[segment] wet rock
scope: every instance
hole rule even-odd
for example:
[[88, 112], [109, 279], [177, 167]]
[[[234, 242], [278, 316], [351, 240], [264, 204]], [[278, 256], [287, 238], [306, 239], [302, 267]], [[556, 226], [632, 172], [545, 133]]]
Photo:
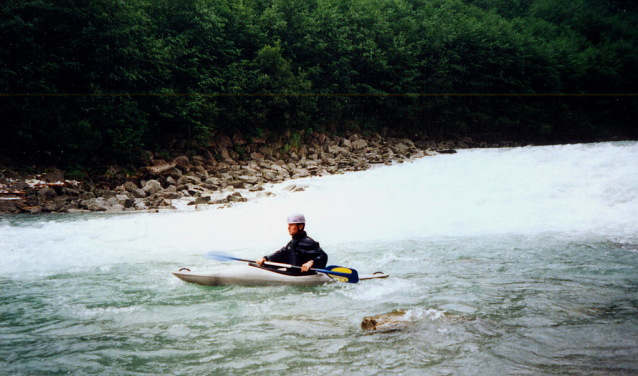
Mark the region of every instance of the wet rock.
[[242, 196], [239, 192], [236, 192], [232, 194], [227, 196], [226, 199], [229, 202], [247, 202], [248, 200]]
[[206, 204], [210, 202], [211, 202], [212, 199], [211, 196], [201, 196], [203, 197], [199, 197], [194, 200], [195, 204]]
[[275, 194], [271, 192], [259, 192], [256, 196], [257, 198], [268, 197], [276, 197], [276, 194]]
[[121, 212], [125, 210], [125, 208], [123, 205], [119, 204], [115, 204], [106, 210], [106, 212]]
[[385, 332], [401, 330], [407, 328], [412, 322], [406, 318], [407, 310], [399, 309], [388, 313], [366, 317], [362, 320], [361, 327], [364, 331], [376, 332]]

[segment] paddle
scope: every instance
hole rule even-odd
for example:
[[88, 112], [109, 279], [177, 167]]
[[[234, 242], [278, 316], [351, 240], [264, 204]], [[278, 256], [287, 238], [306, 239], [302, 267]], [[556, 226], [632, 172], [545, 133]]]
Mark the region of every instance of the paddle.
[[[330, 266], [325, 269], [310, 268], [310, 270], [334, 276], [334, 278], [341, 282], [356, 283], [359, 281], [358, 272], [353, 269], [337, 266]], [[203, 256], [207, 258], [219, 261], [228, 261], [232, 260], [246, 262], [254, 262], [254, 260], [241, 259], [224, 252], [210, 251]], [[288, 264], [265, 261], [264, 263], [269, 265], [290, 268], [294, 268], [301, 269], [301, 267]]]

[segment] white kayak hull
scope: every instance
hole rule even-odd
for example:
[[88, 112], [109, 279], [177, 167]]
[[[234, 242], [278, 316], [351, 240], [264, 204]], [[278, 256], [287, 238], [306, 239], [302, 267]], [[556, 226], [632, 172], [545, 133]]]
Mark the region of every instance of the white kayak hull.
[[[222, 286], [229, 285], [252, 286], [266, 286], [281, 285], [304, 286], [315, 286], [338, 281], [325, 274], [321, 273], [299, 276], [282, 274], [265, 269], [246, 265], [238, 265], [228, 266], [209, 271], [193, 272], [187, 269], [183, 269], [177, 272], [171, 273], [178, 278], [186, 282], [207, 286]], [[376, 278], [385, 278], [389, 275], [380, 273], [368, 276], [360, 276], [360, 280]]]
[[314, 286], [336, 281], [327, 275], [321, 273], [309, 275], [297, 276], [282, 274], [260, 268], [247, 265], [234, 265], [209, 271], [201, 272], [191, 272], [185, 270], [171, 273], [185, 282], [208, 286], [236, 285], [249, 286], [290, 285], [299, 286]]

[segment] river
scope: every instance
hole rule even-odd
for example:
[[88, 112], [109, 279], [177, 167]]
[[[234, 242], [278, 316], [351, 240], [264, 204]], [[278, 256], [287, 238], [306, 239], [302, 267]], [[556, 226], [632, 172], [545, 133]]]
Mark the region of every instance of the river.
[[[189, 375], [289, 375], [343, 374], [352, 375], [638, 374], [638, 142], [622, 142], [501, 149], [473, 149], [365, 171], [294, 181], [309, 186], [302, 192], [289, 193], [280, 188], [290, 183], [268, 188], [277, 194], [224, 209], [166, 211], [159, 213], [0, 216], [0, 374], [21, 375], [89, 374], [120, 375], [162, 374]], [[185, 266], [195, 271], [221, 267], [225, 264], [202, 257], [213, 249], [252, 259], [280, 248], [288, 241], [285, 217], [296, 210], [306, 214], [308, 232], [330, 256], [329, 263], [353, 268], [364, 274], [381, 271], [391, 274], [388, 279], [310, 287], [206, 287], [184, 283], [169, 273]], [[405, 329], [381, 333], [364, 332], [359, 325], [364, 317], [398, 310], [407, 310]]]

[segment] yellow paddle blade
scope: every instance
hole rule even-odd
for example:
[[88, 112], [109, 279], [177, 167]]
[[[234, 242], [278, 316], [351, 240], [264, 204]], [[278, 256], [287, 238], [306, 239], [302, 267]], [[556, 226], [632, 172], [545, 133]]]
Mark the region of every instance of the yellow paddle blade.
[[335, 267], [337, 268], [332, 268], [329, 270], [336, 272], [344, 273], [348, 274], [352, 274], [352, 270], [348, 268], [340, 267]]

